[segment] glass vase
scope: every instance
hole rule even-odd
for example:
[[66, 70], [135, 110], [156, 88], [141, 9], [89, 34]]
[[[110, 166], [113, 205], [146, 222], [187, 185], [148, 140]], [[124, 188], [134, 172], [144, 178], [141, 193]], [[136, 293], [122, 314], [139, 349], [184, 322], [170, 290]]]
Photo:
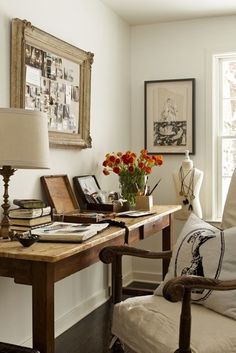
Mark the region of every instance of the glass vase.
[[136, 197], [137, 193], [143, 193], [145, 188], [146, 182], [146, 176], [143, 174], [138, 174], [127, 172], [125, 172], [120, 174], [119, 180], [121, 192], [122, 197], [129, 202], [131, 208], [135, 206]]

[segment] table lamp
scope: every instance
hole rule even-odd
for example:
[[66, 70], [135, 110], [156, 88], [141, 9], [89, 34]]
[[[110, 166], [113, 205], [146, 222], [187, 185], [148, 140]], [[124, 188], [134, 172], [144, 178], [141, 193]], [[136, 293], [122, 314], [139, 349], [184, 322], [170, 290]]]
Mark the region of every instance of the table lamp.
[[10, 206], [8, 191], [8, 187], [10, 178], [17, 169], [49, 169], [49, 146], [47, 120], [47, 114], [37, 111], [12, 108], [0, 108], [0, 174], [3, 178], [4, 186], [3, 202], [2, 206], [3, 210], [3, 217], [1, 223], [1, 227], [0, 236], [3, 238], [9, 238], [9, 227], [8, 210]]

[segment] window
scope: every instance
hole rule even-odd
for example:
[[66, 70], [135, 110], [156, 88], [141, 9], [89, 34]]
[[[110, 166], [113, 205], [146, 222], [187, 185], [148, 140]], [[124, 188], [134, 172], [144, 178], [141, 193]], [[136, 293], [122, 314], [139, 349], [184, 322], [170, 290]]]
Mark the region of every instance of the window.
[[213, 146], [214, 152], [214, 175], [217, 175], [217, 179], [215, 182], [215, 193], [217, 196], [215, 200], [216, 204], [215, 215], [216, 218], [221, 218], [226, 196], [233, 171], [236, 167], [236, 53], [224, 54], [213, 56], [213, 129], [215, 137]]

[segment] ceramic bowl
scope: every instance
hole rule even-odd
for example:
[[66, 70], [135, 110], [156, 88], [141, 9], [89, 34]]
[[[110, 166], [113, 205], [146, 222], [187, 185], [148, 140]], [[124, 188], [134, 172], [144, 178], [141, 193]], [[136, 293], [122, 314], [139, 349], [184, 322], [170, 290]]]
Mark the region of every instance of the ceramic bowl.
[[28, 247], [32, 245], [39, 240], [39, 236], [35, 235], [27, 235], [27, 236], [20, 234], [15, 234], [16, 239], [25, 247]]

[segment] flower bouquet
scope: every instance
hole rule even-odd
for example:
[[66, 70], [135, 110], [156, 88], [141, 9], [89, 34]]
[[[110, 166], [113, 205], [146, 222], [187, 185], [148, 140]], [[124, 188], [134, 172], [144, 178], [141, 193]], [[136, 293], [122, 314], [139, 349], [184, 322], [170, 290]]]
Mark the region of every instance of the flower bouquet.
[[105, 175], [109, 175], [112, 172], [119, 175], [119, 179], [121, 190], [122, 197], [128, 201], [132, 207], [135, 205], [135, 197], [138, 193], [140, 195], [145, 194], [145, 190], [147, 179], [147, 175], [151, 174], [153, 166], [161, 166], [163, 163], [163, 157], [160, 155], [148, 155], [148, 151], [142, 148], [138, 157], [133, 151], [128, 151], [124, 153], [120, 152], [116, 153], [112, 152], [107, 154], [103, 164], [104, 167], [103, 172]]

